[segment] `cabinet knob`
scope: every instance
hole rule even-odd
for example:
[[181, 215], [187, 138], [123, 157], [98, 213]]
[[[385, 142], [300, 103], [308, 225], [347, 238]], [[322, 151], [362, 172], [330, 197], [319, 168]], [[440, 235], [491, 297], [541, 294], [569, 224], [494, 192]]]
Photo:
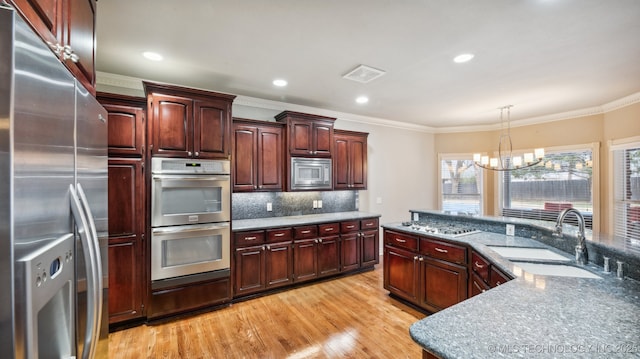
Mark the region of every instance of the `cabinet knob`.
[[413, 257], [414, 261], [417, 261], [419, 257], [416, 255], [415, 257], [414, 255], [414, 259]]
[[199, 152], [196, 151], [195, 154], [196, 157], [199, 157]]
[[266, 248], [267, 250], [271, 250], [271, 249], [270, 245], [267, 245]]
[[192, 156], [192, 152], [190, 151], [187, 152], [188, 156]]
[[70, 60], [75, 63], [79, 62], [79, 56], [72, 50], [71, 46], [67, 45], [63, 47], [64, 53], [63, 51], [63, 56], [64, 60]]
[[56, 55], [60, 55], [62, 53], [63, 49], [63, 47], [58, 43], [54, 43], [47, 41], [47, 45], [53, 50]]
[[319, 239], [318, 242], [321, 243], [324, 241], [321, 239]]
[[424, 261], [424, 257], [420, 256], [419, 259], [419, 261], [422, 261], [420, 262]]

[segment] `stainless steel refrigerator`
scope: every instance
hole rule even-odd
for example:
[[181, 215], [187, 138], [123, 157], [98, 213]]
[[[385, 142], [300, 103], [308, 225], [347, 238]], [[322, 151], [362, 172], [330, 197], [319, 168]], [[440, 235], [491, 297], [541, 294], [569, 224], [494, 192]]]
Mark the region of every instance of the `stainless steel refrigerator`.
[[107, 114], [95, 99], [70, 73], [41, 39], [30, 28], [13, 9], [0, 5], [0, 352], [4, 358], [106, 358], [108, 354], [107, 288], [108, 284], [107, 251], [108, 212], [107, 207]]

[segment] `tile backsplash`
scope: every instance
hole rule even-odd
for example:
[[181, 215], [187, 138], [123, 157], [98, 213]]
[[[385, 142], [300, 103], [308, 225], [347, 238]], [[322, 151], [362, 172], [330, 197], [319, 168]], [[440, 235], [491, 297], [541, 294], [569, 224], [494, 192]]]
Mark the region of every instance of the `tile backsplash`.
[[[232, 219], [237, 220], [244, 219], [263, 218], [328, 213], [354, 211], [358, 211], [358, 191], [315, 191], [311, 192], [266, 192], [232, 193]], [[314, 201], [322, 201], [322, 208], [313, 208]], [[271, 203], [272, 211], [267, 211], [267, 205]]]

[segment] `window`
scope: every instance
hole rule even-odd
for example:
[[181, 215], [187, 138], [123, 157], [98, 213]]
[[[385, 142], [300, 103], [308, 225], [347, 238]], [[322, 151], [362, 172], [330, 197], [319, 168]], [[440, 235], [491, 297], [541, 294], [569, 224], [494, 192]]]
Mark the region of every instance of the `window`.
[[610, 146], [612, 154], [613, 179], [612, 177], [613, 191], [613, 233], [626, 239], [629, 244], [640, 246], [640, 138], [635, 138], [633, 142], [614, 143]]
[[475, 167], [472, 159], [472, 155], [459, 155], [449, 154], [439, 156], [440, 168], [439, 167], [440, 189], [440, 208], [445, 211], [456, 213], [472, 215], [479, 215], [483, 214], [482, 197], [482, 169]]
[[[503, 216], [551, 221], [555, 221], [562, 210], [568, 208], [574, 208], [579, 210], [585, 219], [587, 228], [593, 228], [594, 207], [594, 187], [594, 173], [599, 173], [593, 168], [598, 165], [594, 158], [597, 153], [597, 144], [545, 149], [545, 157], [539, 165], [519, 170], [500, 172], [499, 178], [500, 208]], [[578, 220], [573, 216], [568, 216], [568, 223]]]

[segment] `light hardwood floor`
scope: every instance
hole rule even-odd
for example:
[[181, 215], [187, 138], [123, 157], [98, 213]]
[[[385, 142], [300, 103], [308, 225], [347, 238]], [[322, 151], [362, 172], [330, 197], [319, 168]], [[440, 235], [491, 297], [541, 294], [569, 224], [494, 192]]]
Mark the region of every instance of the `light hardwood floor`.
[[226, 308], [157, 325], [145, 325], [111, 333], [109, 337], [109, 358], [285, 358], [290, 359], [313, 358], [421, 358], [421, 348], [411, 340], [408, 330], [410, 325], [425, 315], [389, 297], [388, 292], [383, 289], [381, 264], [373, 271], [322, 282], [233, 304]]

